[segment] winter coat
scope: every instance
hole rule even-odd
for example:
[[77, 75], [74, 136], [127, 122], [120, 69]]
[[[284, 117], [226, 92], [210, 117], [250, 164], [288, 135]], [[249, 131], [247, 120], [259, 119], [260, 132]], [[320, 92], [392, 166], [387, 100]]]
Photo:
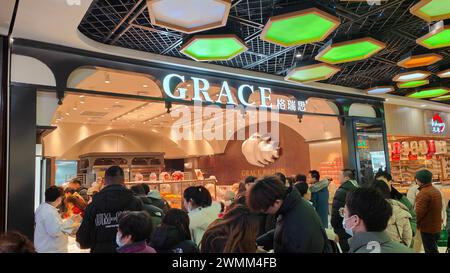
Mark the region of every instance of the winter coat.
[[141, 211], [143, 207], [142, 202], [129, 190], [123, 185], [119, 184], [116, 184], [107, 186], [93, 196], [92, 202], [87, 206], [83, 220], [77, 234], [77, 241], [82, 249], [90, 248], [91, 253], [116, 253], [116, 236], [119, 216], [125, 212], [130, 211]]
[[301, 196], [296, 187], [287, 189], [287, 195], [277, 213], [278, 218], [275, 229], [273, 233], [273, 246], [275, 253], [322, 253], [331, 251], [329, 247], [327, 236], [321, 222], [319, 217], [313, 207], [308, 204]]
[[153, 204], [149, 197], [145, 196], [139, 196], [138, 198], [142, 201], [143, 205], [143, 210], [147, 212], [150, 216], [152, 220], [153, 226], [154, 227], [158, 226], [161, 222], [162, 218], [164, 217], [164, 213], [163, 210], [153, 205]]
[[399, 243], [392, 240], [386, 232], [358, 232], [353, 235], [348, 241], [350, 248], [349, 253], [412, 253], [412, 250], [404, 245]]
[[154, 230], [151, 241], [150, 245], [159, 253], [198, 253], [198, 249], [196, 244], [191, 240], [189, 240], [187, 236], [176, 228], [175, 226], [167, 225], [160, 225]]
[[393, 213], [390, 219], [389, 219], [386, 231], [392, 240], [403, 244], [409, 247], [411, 244], [413, 238], [410, 220], [412, 217], [407, 207], [399, 201], [390, 198], [389, 202], [393, 209]]
[[351, 182], [350, 180], [345, 182], [340, 186], [336, 192], [333, 200], [331, 218], [331, 224], [334, 230], [338, 235], [342, 234], [341, 230], [342, 231], [346, 232], [342, 226], [342, 222], [343, 218], [340, 216], [339, 209], [344, 207], [345, 205], [346, 197], [349, 192], [354, 190], [358, 187], [356, 186], [355, 185], [356, 181]]
[[393, 187], [391, 185], [391, 198], [400, 202], [407, 207], [408, 211], [409, 212], [411, 216], [410, 220], [411, 230], [412, 228], [413, 237], [416, 233], [417, 225], [417, 219], [415, 210], [413, 205], [408, 198]]
[[419, 187], [419, 192], [416, 198], [416, 203], [417, 225], [419, 231], [425, 233], [435, 234], [441, 232], [442, 221], [442, 217], [441, 213], [442, 209], [442, 197], [440, 192], [430, 183]]
[[202, 208], [202, 207], [197, 208], [193, 210], [188, 213], [190, 221], [190, 226], [189, 226], [191, 233], [192, 239], [198, 246], [202, 239], [204, 233], [208, 227], [213, 221], [217, 219], [219, 214], [221, 210], [221, 206], [218, 202], [213, 202], [211, 206]]
[[119, 248], [117, 248], [117, 252], [120, 253], [156, 253], [155, 249], [147, 245], [145, 241], [141, 241], [143, 242], [138, 242], [126, 245]]
[[329, 204], [328, 206], [329, 192], [328, 187], [330, 183], [328, 179], [323, 179], [325, 180], [319, 181], [310, 186], [309, 189], [311, 193], [311, 200], [315, 209], [321, 220], [322, 224], [325, 228], [328, 228], [328, 224]]

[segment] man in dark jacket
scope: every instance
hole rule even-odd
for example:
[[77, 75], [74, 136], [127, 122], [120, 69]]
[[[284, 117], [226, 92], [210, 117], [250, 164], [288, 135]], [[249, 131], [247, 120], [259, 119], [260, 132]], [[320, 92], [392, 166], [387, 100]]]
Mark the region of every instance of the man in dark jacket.
[[249, 207], [254, 211], [277, 215], [278, 217], [275, 229], [257, 240], [262, 242], [273, 241], [273, 248], [276, 253], [320, 253], [329, 252], [330, 248], [325, 231], [318, 216], [313, 207], [306, 202], [295, 187], [286, 188], [277, 176], [270, 176], [257, 181], [248, 194], [247, 202]]
[[321, 220], [324, 227], [328, 229], [329, 202], [329, 192], [328, 187], [331, 182], [327, 179], [320, 180], [320, 173], [316, 170], [311, 170], [309, 173], [309, 177], [310, 185], [309, 189], [311, 193], [311, 200]]
[[140, 184], [144, 190], [145, 194], [148, 198], [148, 199], [151, 203], [151, 205], [155, 206], [163, 210], [163, 211], [165, 215], [170, 208], [170, 207], [169, 203], [163, 198], [161, 196], [159, 192], [159, 191], [156, 190], [150, 191], [150, 187], [147, 184], [143, 183], [141, 184]]
[[347, 194], [357, 188], [358, 184], [355, 179], [355, 175], [353, 170], [348, 169], [344, 169], [341, 174], [340, 180], [342, 184], [335, 193], [332, 206], [331, 223], [335, 233], [339, 236], [339, 244], [343, 252], [346, 253], [349, 251], [349, 247], [348, 240], [351, 236], [346, 233], [342, 225], [343, 219], [338, 211], [345, 206], [345, 202]]
[[152, 202], [149, 197], [146, 196], [145, 191], [141, 184], [136, 184], [138, 185], [133, 185], [130, 189], [134, 194], [137, 197], [142, 201], [143, 205], [143, 210], [147, 212], [150, 216], [152, 221], [153, 227], [155, 228], [160, 224], [163, 217], [164, 217], [164, 213], [163, 210], [153, 205]]
[[117, 248], [116, 241], [116, 236], [119, 216], [125, 212], [130, 211], [142, 211], [142, 202], [132, 194], [133, 193], [124, 186], [124, 174], [123, 169], [118, 166], [112, 166], [105, 171], [105, 188], [103, 189], [94, 196], [92, 202], [87, 206], [83, 220], [77, 234], [77, 241], [82, 249], [90, 248], [91, 253], [115, 253]]

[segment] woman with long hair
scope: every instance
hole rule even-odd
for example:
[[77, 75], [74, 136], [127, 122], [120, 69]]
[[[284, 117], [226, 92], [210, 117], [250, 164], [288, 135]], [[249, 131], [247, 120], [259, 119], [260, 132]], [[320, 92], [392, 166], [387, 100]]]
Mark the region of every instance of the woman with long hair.
[[221, 219], [217, 220], [211, 224], [205, 233], [201, 242], [201, 252], [206, 253], [256, 253], [256, 242], [259, 226], [259, 218], [246, 207], [241, 205], [236, 205]]

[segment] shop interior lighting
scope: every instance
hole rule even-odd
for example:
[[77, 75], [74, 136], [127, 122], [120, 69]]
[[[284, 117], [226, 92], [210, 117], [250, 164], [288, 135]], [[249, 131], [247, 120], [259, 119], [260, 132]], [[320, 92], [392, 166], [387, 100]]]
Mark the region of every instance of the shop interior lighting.
[[402, 89], [409, 88], [413, 88], [422, 86], [427, 85], [429, 84], [429, 80], [417, 80], [415, 81], [405, 82], [397, 83], [397, 87], [400, 88], [404, 88]]
[[[437, 23], [431, 27], [431, 31], [427, 34], [417, 39], [416, 42], [421, 45], [429, 49], [433, 49], [446, 47], [450, 46], [450, 20], [442, 21]], [[450, 6], [450, 2], [448, 2], [449, 7]]]
[[407, 97], [412, 98], [423, 99], [428, 98], [432, 98], [439, 97], [445, 95], [450, 92], [450, 89], [443, 87], [434, 87], [436, 88], [431, 88], [422, 90], [408, 95]]
[[190, 34], [216, 28], [225, 26], [227, 21], [231, 6], [231, 0], [147, 0], [147, 5], [151, 23], [154, 25]]
[[223, 34], [221, 35], [195, 35], [184, 44], [180, 50], [184, 54], [189, 57], [197, 61], [218, 61], [229, 60], [246, 51], [248, 48], [245, 43], [234, 34]]
[[410, 12], [416, 16], [421, 18], [429, 22], [442, 20], [450, 18], [450, 5], [448, 0], [420, 0], [417, 4], [410, 8]]
[[344, 63], [349, 62], [356, 61], [368, 58], [372, 56], [380, 51], [385, 48], [386, 44], [370, 37], [363, 38], [354, 40], [336, 43], [332, 43], [332, 40], [323, 46], [319, 53], [315, 58], [316, 60], [332, 64]]
[[340, 19], [318, 8], [314, 7], [271, 17], [265, 26], [261, 34], [260, 38], [265, 41], [286, 47], [293, 46], [322, 41], [326, 39], [340, 24]]
[[303, 83], [323, 80], [327, 79], [331, 77], [335, 74], [340, 71], [339, 67], [327, 64], [321, 63], [316, 64], [297, 67], [293, 69], [286, 75], [285, 80], [293, 82]]
[[407, 82], [414, 81], [423, 80], [427, 78], [431, 75], [431, 72], [420, 70], [413, 70], [415, 71], [410, 71], [398, 74], [393, 79], [393, 81], [400, 82]]
[[447, 70], [444, 70], [440, 72], [439, 71], [436, 75], [441, 78], [450, 78], [450, 69], [445, 69]]
[[369, 94], [383, 94], [391, 92], [395, 90], [392, 86], [377, 86], [366, 90], [366, 93]]
[[441, 55], [434, 53], [426, 53], [428, 54], [412, 55], [411, 55], [403, 59], [396, 64], [399, 66], [405, 68], [413, 68], [417, 67], [428, 66], [438, 62], [438, 61], [442, 60], [443, 57]]
[[450, 95], [446, 95], [438, 97], [432, 99], [432, 100], [439, 101], [445, 101], [450, 100]]
[[105, 73], [105, 83], [109, 84], [110, 82], [110, 77], [109, 73]]

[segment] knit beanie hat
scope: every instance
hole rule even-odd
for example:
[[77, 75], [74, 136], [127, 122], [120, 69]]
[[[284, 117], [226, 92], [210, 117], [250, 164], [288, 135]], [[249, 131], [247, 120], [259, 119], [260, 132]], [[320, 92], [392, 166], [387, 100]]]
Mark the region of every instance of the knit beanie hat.
[[421, 170], [417, 172], [416, 171], [415, 177], [417, 180], [424, 184], [427, 184], [432, 182], [432, 174], [429, 170], [423, 169], [425, 170]]

